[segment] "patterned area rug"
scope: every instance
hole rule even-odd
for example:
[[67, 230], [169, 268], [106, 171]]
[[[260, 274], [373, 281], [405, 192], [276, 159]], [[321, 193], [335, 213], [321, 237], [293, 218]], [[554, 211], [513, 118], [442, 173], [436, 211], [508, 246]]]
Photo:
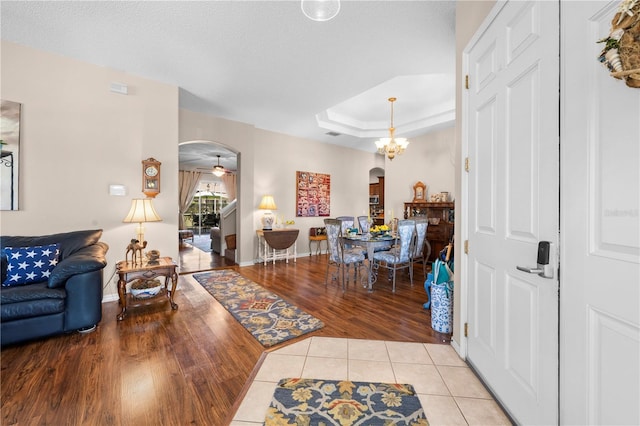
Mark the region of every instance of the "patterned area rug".
[[232, 270], [221, 270], [196, 274], [192, 276], [211, 294], [266, 348], [324, 327], [324, 323], [318, 319], [290, 304], [278, 296]]
[[345, 426], [368, 425], [404, 425], [421, 426], [429, 425], [420, 402], [412, 386], [407, 384], [394, 384], [288, 378], [280, 381], [277, 386], [265, 419], [265, 426], [284, 425], [338, 425]]

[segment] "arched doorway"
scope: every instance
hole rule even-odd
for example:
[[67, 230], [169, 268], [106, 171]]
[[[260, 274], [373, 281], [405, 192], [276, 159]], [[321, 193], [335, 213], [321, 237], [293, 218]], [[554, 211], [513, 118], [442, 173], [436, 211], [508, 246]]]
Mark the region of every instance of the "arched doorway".
[[[238, 196], [236, 178], [238, 173], [239, 153], [217, 142], [201, 140], [183, 142], [179, 144], [179, 181], [180, 229], [190, 231], [185, 234], [191, 237], [180, 241], [180, 266], [182, 271], [204, 270], [235, 263], [233, 259], [224, 257], [226, 245], [220, 230], [221, 219], [225, 217], [228, 219], [229, 213], [223, 213]], [[226, 235], [235, 233], [235, 210], [232, 209], [233, 221], [226, 220]]]

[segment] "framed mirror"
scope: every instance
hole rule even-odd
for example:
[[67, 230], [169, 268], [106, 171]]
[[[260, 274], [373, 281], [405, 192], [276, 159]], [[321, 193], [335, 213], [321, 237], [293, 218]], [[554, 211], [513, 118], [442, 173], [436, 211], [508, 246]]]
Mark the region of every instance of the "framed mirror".
[[18, 186], [19, 170], [20, 134], [20, 124], [21, 104], [16, 102], [0, 100], [0, 145], [1, 149], [0, 166], [0, 210], [18, 210], [19, 194]]

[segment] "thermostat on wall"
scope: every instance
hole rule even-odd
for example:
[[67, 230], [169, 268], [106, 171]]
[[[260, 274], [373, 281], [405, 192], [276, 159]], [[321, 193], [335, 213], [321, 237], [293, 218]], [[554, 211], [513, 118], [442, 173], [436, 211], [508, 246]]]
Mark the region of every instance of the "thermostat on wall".
[[125, 185], [117, 184], [112, 184], [110, 185], [109, 186], [109, 194], [113, 196], [125, 196], [126, 194], [126, 187]]

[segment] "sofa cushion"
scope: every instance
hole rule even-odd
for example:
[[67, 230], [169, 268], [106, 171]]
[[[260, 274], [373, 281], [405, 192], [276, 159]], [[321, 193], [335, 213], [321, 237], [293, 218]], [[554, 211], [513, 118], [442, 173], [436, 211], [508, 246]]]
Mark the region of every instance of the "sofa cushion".
[[43, 281], [48, 279], [52, 271], [58, 262], [59, 252], [59, 244], [44, 245], [25, 247], [5, 247], [3, 251], [7, 259], [7, 272], [5, 280], [2, 283], [3, 286], [18, 286]]
[[[60, 253], [59, 260], [63, 260], [83, 248], [89, 246], [98, 242], [102, 235], [102, 230], [83, 230], [39, 236], [4, 236], [0, 237], [0, 246], [3, 250], [6, 247], [19, 247], [54, 244], [59, 244], [60, 248]], [[7, 259], [3, 252], [0, 256], [2, 280], [4, 282], [6, 278]]]
[[54, 289], [48, 288], [46, 282], [32, 284], [27, 286], [19, 286], [7, 288], [3, 288], [0, 294], [0, 319], [3, 321], [8, 321], [63, 312], [65, 308], [66, 291], [63, 289]]

